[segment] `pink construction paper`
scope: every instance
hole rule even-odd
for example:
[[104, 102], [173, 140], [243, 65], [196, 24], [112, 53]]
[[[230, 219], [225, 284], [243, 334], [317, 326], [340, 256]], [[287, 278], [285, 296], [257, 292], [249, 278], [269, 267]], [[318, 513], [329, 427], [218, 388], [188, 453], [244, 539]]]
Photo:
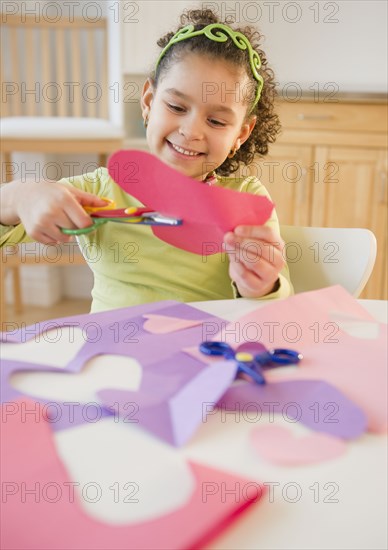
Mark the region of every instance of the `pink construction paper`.
[[344, 454], [347, 448], [346, 443], [342, 440], [326, 434], [320, 433], [315, 433], [303, 436], [295, 436], [290, 429], [279, 426], [269, 425], [252, 429], [250, 433], [251, 444], [259, 456], [274, 464], [288, 466], [295, 466], [311, 464], [322, 462], [336, 458]]
[[284, 300], [272, 302], [267, 305], [241, 317], [236, 321], [228, 324], [223, 329], [214, 339], [220, 339], [227, 342], [235, 347], [245, 342], [258, 341], [269, 347], [289, 347], [302, 350], [303, 347], [321, 343], [339, 348], [344, 333], [333, 319], [333, 312], [349, 315], [356, 319], [374, 321], [373, 317], [341, 286], [337, 285], [326, 288], [302, 293], [291, 296]]
[[209, 186], [182, 174], [162, 162], [155, 156], [143, 151], [122, 150], [113, 154], [108, 161], [109, 174], [119, 186], [146, 206], [162, 213], [183, 220], [183, 225], [176, 227], [166, 227], [152, 226], [152, 230], [157, 237], [174, 246], [196, 254], [209, 255], [222, 252], [222, 246], [224, 234], [239, 225], [262, 225], [270, 218], [274, 205], [268, 198], [247, 193], [234, 191], [216, 186]]
[[161, 315], [153, 314], [146, 314], [142, 316], [147, 320], [143, 323], [143, 328], [147, 331], [156, 334], [164, 334], [177, 331], [196, 326], [202, 323], [202, 321], [196, 320], [185, 320], [180, 318], [174, 317], [170, 317]]
[[[66, 469], [58, 457], [49, 424], [44, 419], [29, 415], [23, 421], [20, 415], [6, 417], [2, 414], [2, 430], [1, 463], [2, 467], [1, 548], [9, 550], [106, 550], [110, 548], [117, 550], [171, 550], [198, 549], [229, 524], [244, 510], [263, 495], [258, 491], [244, 491], [241, 498], [226, 498], [220, 487], [233, 488], [259, 485], [240, 477], [191, 462], [189, 464], [197, 483], [196, 488], [187, 504], [177, 511], [160, 517], [154, 520], [129, 526], [111, 526], [88, 516], [80, 507], [76, 490], [73, 495], [68, 489], [72, 482]], [[54, 486], [61, 489], [61, 497], [54, 502], [45, 497], [45, 488]], [[27, 494], [22, 499], [22, 487], [37, 490], [37, 498]], [[25, 404], [28, 411], [33, 408], [34, 402], [26, 400]], [[204, 499], [205, 483], [211, 484], [211, 488]]]
[[228, 325], [213, 340], [225, 340], [234, 347], [249, 339], [258, 340], [268, 347], [290, 347], [301, 352], [304, 358], [295, 369], [285, 369], [281, 372], [267, 371], [265, 375], [268, 382], [305, 381], [318, 381], [323, 380], [334, 386], [365, 412], [368, 422], [368, 431], [382, 433], [387, 432], [387, 405], [386, 390], [388, 381], [386, 364], [387, 352], [387, 325], [379, 324], [378, 337], [370, 340], [349, 335], [331, 320], [334, 311], [361, 320], [372, 321], [373, 317], [344, 289], [338, 285], [318, 290], [299, 294], [282, 301], [278, 301], [257, 310]]

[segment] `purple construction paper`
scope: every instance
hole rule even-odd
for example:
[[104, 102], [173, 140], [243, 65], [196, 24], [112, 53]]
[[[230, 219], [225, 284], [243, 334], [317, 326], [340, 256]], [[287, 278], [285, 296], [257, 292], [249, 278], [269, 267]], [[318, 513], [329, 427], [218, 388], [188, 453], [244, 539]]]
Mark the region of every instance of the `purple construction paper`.
[[[3, 360], [3, 367], [1, 371], [2, 390], [1, 395], [2, 403], [25, 395], [10, 386], [9, 379], [12, 373], [19, 371], [39, 371], [71, 374], [80, 372], [87, 361], [99, 354], [123, 355], [137, 359], [143, 368], [142, 384], [145, 393], [125, 392], [127, 401], [137, 403], [147, 395], [148, 400], [154, 394], [163, 410], [162, 398], [170, 402], [175, 394], [175, 403], [179, 401], [178, 395], [184, 391], [185, 386], [197, 387], [193, 381], [207, 366], [178, 350], [187, 345], [196, 345], [203, 340], [203, 324], [197, 326], [165, 334], [152, 334], [142, 328], [146, 320], [143, 315], [157, 311], [161, 315], [201, 321], [205, 323], [210, 323], [213, 333], [217, 332], [225, 321], [182, 303], [176, 302], [160, 302], [156, 304], [149, 304], [107, 312], [57, 319], [58, 326], [74, 326], [74, 322], [98, 323], [101, 337], [96, 341], [86, 341], [75, 357], [62, 370], [54, 366], [11, 360]], [[50, 401], [59, 412], [53, 426], [56, 431], [89, 421], [84, 416], [81, 404], [71, 410], [65, 403]], [[21, 330], [11, 335], [14, 342], [30, 340], [34, 335], [27, 337]], [[165, 410], [167, 424], [175, 425], [178, 420], [172, 420], [169, 416], [179, 414], [171, 407]], [[101, 418], [115, 414], [115, 409], [107, 409], [101, 406], [99, 414]], [[220, 376], [217, 400], [226, 388], [224, 378]], [[38, 403], [47, 404], [49, 400], [32, 396]], [[232, 364], [226, 371], [225, 376], [235, 368]], [[37, 323], [37, 335], [42, 327]], [[186, 431], [190, 431], [189, 424]]]
[[[197, 345], [203, 340], [205, 333], [203, 323], [206, 323], [214, 335], [225, 324], [224, 320], [201, 311], [182, 303], [158, 310], [157, 314], [185, 319], [202, 320], [202, 324], [169, 333], [159, 334], [151, 333], [143, 328], [144, 324], [147, 320], [141, 315], [132, 316], [123, 320], [116, 320], [112, 331], [112, 325], [101, 325], [100, 330], [100, 338], [96, 341], [86, 342], [67, 366], [72, 370], [79, 371], [85, 363], [93, 357], [100, 354], [114, 354], [133, 357], [144, 367], [156, 362], [160, 362], [168, 358], [182, 348]], [[185, 364], [183, 356], [187, 359], [187, 354], [182, 354], [183, 365]]]
[[136, 411], [129, 420], [138, 424], [167, 442], [175, 446], [180, 446], [187, 442], [201, 423], [205, 420], [207, 411], [203, 406], [207, 403], [216, 403], [235, 378], [237, 368], [235, 362], [231, 361], [218, 362], [212, 365], [205, 367], [198, 361], [192, 358], [186, 359], [183, 354], [178, 354], [163, 362], [153, 365], [148, 368], [138, 392], [111, 389], [101, 390], [97, 393], [105, 407], [116, 410], [123, 419], [128, 418], [128, 409], [132, 410], [135, 403]]
[[[14, 388], [9, 383], [9, 379], [14, 372], [33, 371], [59, 373], [68, 373], [70, 377], [72, 373], [69, 369], [64, 369], [31, 363], [5, 359], [1, 361], [0, 378], [1, 385], [0, 398], [0, 403], [5, 405], [6, 414], [20, 414], [24, 415], [29, 414], [35, 414], [34, 412], [18, 410], [17, 400], [23, 398], [27, 395]], [[96, 420], [86, 414], [85, 407], [92, 404], [61, 402], [41, 398], [31, 395], [30, 397], [40, 404], [46, 413], [48, 420], [51, 424], [54, 431], [58, 431], [89, 422], [95, 423]], [[115, 415], [114, 411], [108, 410], [98, 403], [93, 403], [93, 406], [96, 410], [96, 416], [98, 419]], [[40, 411], [35, 411], [37, 416]]]
[[[81, 329], [86, 325], [91, 322], [97, 323], [101, 326], [111, 325], [118, 321], [124, 321], [133, 317], [149, 313], [155, 313], [169, 306], [179, 306], [181, 303], [174, 301], [163, 301], [153, 303], [143, 304], [135, 306], [94, 313], [90, 313], [48, 320], [19, 328], [17, 323], [9, 322], [2, 325], [9, 326], [9, 330], [0, 332], [0, 342], [11, 343], [24, 343], [48, 330], [59, 327], [74, 326]], [[185, 311], [181, 312], [180, 316], [185, 315]]]
[[270, 419], [274, 413], [280, 414], [289, 422], [298, 421], [315, 431], [322, 432], [344, 439], [353, 439], [365, 432], [367, 428], [367, 419], [362, 409], [333, 386], [326, 382], [318, 380], [300, 380], [296, 381], [272, 382], [262, 386], [247, 382], [237, 384], [229, 388], [217, 404], [218, 408], [230, 411], [246, 411], [252, 411], [264, 414]]

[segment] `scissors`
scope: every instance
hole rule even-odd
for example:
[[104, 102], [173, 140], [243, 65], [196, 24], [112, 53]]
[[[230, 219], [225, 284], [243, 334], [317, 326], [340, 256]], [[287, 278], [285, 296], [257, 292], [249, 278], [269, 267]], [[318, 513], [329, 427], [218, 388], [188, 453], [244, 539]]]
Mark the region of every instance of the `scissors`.
[[104, 198], [109, 204], [103, 207], [84, 207], [85, 211], [90, 214], [93, 224], [89, 227], [73, 229], [61, 228], [62, 232], [69, 235], [77, 235], [86, 234], [94, 231], [100, 226], [110, 221], [118, 223], [131, 223], [145, 225], [177, 226], [183, 224], [182, 220], [162, 215], [160, 213], [148, 208], [143, 208], [131, 207], [123, 209], [115, 209], [115, 202], [109, 199]]
[[[263, 373], [263, 369], [294, 364], [298, 364], [303, 357], [303, 355], [294, 350], [283, 348], [277, 348], [269, 351], [263, 344], [259, 343], [254, 344], [255, 351], [260, 351], [254, 355], [244, 351], [235, 351], [230, 345], [224, 342], [214, 341], [205, 341], [200, 344], [199, 349], [203, 354], [215, 356], [222, 356], [226, 359], [235, 360], [238, 366], [238, 373], [244, 373], [248, 375], [258, 384], [262, 385], [266, 383]], [[243, 348], [244, 345], [239, 348]]]

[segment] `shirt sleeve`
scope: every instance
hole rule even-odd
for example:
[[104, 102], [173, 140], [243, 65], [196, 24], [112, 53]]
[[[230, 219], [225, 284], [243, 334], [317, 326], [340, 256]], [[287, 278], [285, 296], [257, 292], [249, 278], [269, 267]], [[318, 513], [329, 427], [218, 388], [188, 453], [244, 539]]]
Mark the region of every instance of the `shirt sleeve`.
[[[109, 179], [109, 175], [106, 168], [100, 168], [92, 172], [67, 178], [63, 178], [53, 185], [59, 184], [71, 186], [75, 187], [81, 190], [89, 192], [98, 196], [103, 196]], [[22, 223], [15, 226], [8, 226], [0, 225], [0, 247], [15, 245], [28, 242], [33, 242], [33, 240], [27, 233]]]
[[27, 242], [34, 242], [27, 234], [22, 224], [15, 226], [6, 226], [0, 225], [0, 248], [4, 246], [11, 246]]

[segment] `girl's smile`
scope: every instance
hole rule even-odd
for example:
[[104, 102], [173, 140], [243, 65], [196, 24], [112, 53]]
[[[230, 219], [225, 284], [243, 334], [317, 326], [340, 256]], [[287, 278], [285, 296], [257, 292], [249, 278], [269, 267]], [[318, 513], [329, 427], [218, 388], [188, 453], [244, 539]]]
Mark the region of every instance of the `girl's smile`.
[[173, 143], [166, 139], [167, 144], [170, 146], [172, 151], [178, 155], [178, 158], [182, 157], [189, 161], [189, 160], [193, 160], [204, 154], [204, 153], [190, 149], [185, 148]]
[[162, 73], [156, 89], [148, 79], [143, 88], [142, 101], [143, 116], [149, 115], [147, 138], [150, 150], [162, 160], [179, 171], [193, 178], [204, 180], [207, 174], [218, 167], [224, 162], [231, 150], [239, 147], [249, 136], [255, 121], [246, 121], [247, 105], [243, 97], [239, 97], [238, 90], [249, 82], [247, 75], [237, 67], [226, 62], [198, 54], [190, 53], [171, 66], [166, 72]]

